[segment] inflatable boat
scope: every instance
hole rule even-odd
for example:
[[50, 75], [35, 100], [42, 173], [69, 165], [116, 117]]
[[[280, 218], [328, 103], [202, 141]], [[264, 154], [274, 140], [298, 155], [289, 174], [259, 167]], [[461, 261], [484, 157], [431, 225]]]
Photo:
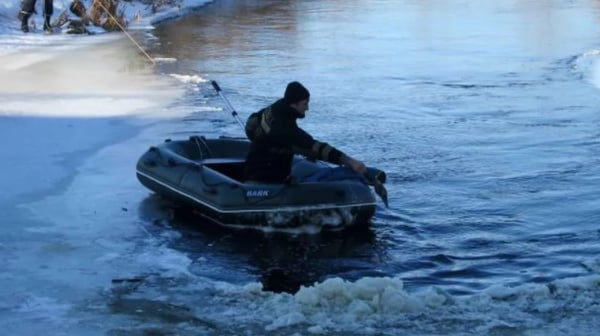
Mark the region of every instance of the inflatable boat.
[[[245, 156], [249, 148], [249, 141], [245, 139], [225, 137], [210, 139], [200, 136], [193, 136], [188, 139], [175, 141], [167, 140], [162, 144], [152, 147], [139, 158], [136, 169], [139, 181], [147, 188], [167, 198], [192, 207], [200, 215], [217, 224], [228, 227], [260, 229], [264, 231], [282, 231], [300, 228], [304, 231], [319, 232], [325, 230], [338, 230], [353, 226], [368, 225], [376, 209], [376, 197], [369, 185], [357, 179], [309, 182], [293, 182], [285, 184], [274, 184], [246, 183], [243, 178]], [[323, 163], [311, 161], [297, 154], [293, 163], [292, 175], [299, 181], [324, 167]], [[368, 181], [379, 186], [385, 182], [385, 172], [370, 167], [366, 175]]]

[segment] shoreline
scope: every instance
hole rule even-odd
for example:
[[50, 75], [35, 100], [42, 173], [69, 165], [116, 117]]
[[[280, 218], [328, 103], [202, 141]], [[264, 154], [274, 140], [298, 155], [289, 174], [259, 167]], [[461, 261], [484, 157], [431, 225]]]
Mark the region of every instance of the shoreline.
[[148, 67], [132, 45], [122, 37], [92, 37], [93, 41], [78, 39], [66, 48], [60, 45], [44, 51], [45, 46], [21, 51], [18, 66], [9, 59], [11, 55], [0, 55], [0, 76], [4, 79], [0, 86], [0, 95], [4, 103], [0, 106], [0, 140], [9, 145], [0, 149], [0, 160], [11, 163], [0, 179], [5, 191], [0, 197], [0, 210], [5, 211], [22, 203], [33, 202], [61, 192], [80, 174], [78, 170], [84, 163], [104, 148], [131, 139], [141, 132], [147, 125], [159, 120], [173, 117], [168, 110], [169, 105], [182, 95], [182, 86], [177, 80], [156, 72], [154, 68]]
[[[38, 201], [44, 198], [63, 193], [77, 177], [79, 168], [104, 148], [126, 141], [134, 137], [142, 131], [140, 127], [133, 124], [130, 120], [119, 118], [96, 119], [91, 121], [74, 118], [55, 118], [51, 119], [29, 118], [18, 118], [13, 124], [28, 133], [43, 128], [60, 131], [68, 137], [62, 139], [65, 146], [53, 149], [44, 145], [44, 138], [49, 135], [39, 131], [27, 143], [35, 153], [43, 153], [37, 157], [30, 155], [32, 165], [25, 165], [13, 164], [18, 168], [14, 174], [4, 174], [0, 179], [0, 184], [4, 186], [5, 194], [0, 199], [0, 210]], [[14, 152], [10, 153], [0, 153], [0, 158], [4, 157], [5, 163], [12, 156], [20, 154]], [[86, 142], [80, 142], [80, 134], [85, 134]], [[41, 162], [33, 163], [38, 157]], [[37, 182], [33, 186], [29, 183], [33, 181]]]
[[[151, 5], [138, 0], [132, 0], [130, 1], [121, 1], [120, 5], [117, 9], [117, 13], [122, 13], [128, 24], [127, 29], [146, 29], [146, 27], [162, 22], [179, 18], [189, 14], [216, 0], [182, 0], [176, 1], [169, 5], [165, 5], [158, 7], [154, 13]], [[20, 10], [21, 0], [9, 0], [0, 4], [0, 32], [4, 33], [11, 32], [22, 35], [18, 18], [18, 14]], [[53, 3], [54, 11], [52, 18], [54, 19], [65, 12], [71, 17], [75, 18], [74, 14], [70, 13], [69, 6], [70, 2], [61, 2], [57, 1]], [[43, 8], [43, 3], [36, 3], [37, 14], [32, 15], [31, 20], [33, 20], [37, 28], [41, 31], [43, 17], [42, 14]], [[83, 2], [88, 10], [91, 6], [91, 0], [84, 0]], [[102, 31], [102, 28], [96, 28]], [[52, 35], [60, 35], [60, 33]], [[28, 35], [35, 35], [35, 33]]]

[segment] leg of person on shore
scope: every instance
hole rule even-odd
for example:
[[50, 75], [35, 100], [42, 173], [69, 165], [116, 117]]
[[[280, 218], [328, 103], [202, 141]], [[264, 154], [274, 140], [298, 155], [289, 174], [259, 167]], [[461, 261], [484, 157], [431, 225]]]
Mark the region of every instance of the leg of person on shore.
[[29, 27], [28, 22], [30, 17], [35, 11], [35, 4], [36, 0], [22, 0], [21, 3], [21, 9], [19, 13], [19, 18], [21, 21], [21, 30], [24, 32], [29, 32]]
[[50, 23], [50, 19], [53, 13], [53, 0], [44, 0], [44, 25], [43, 27], [45, 31], [49, 32], [53, 31]]
[[[21, 30], [24, 32], [29, 32], [29, 28], [28, 21], [32, 14], [36, 13], [35, 8], [36, 0], [21, 0], [21, 9], [19, 13], [19, 18], [21, 22]], [[50, 19], [53, 13], [53, 0], [44, 0], [44, 8], [43, 12], [44, 18], [44, 30], [51, 31]]]

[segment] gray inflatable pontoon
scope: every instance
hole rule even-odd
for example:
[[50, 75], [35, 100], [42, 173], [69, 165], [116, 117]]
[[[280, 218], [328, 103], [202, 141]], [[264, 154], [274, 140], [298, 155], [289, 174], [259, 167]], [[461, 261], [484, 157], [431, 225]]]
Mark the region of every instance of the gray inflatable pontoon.
[[[261, 229], [267, 231], [283, 231], [297, 229], [314, 232], [325, 230], [337, 230], [352, 226], [367, 225], [374, 214], [376, 207], [375, 195], [369, 186], [356, 180], [279, 184], [266, 184], [244, 183], [243, 178], [245, 156], [249, 146], [248, 139], [228, 138], [209, 139], [199, 136], [192, 136], [188, 140], [174, 141], [168, 140], [157, 146], [152, 147], [142, 155], [137, 164], [137, 177], [142, 184], [151, 190], [172, 200], [186, 204], [194, 208], [195, 212], [215, 223], [228, 227]], [[322, 163], [315, 162], [296, 156], [294, 160], [292, 175], [298, 177], [307, 176], [318, 169], [324, 167]], [[385, 183], [385, 173], [370, 167], [367, 175], [371, 175], [381, 183]]]

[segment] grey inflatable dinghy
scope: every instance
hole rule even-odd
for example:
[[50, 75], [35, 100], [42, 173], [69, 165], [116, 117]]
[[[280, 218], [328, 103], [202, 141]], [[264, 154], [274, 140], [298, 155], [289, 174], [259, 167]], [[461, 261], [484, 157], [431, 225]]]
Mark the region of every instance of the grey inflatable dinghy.
[[[319, 232], [325, 230], [337, 230], [352, 226], [368, 225], [376, 209], [375, 195], [369, 186], [357, 180], [351, 180], [278, 184], [267, 184], [245, 183], [243, 177], [245, 157], [249, 147], [249, 141], [245, 139], [224, 137], [213, 139], [209, 139], [199, 136], [193, 136], [186, 140], [173, 141], [168, 140], [157, 146], [153, 146], [141, 156], [137, 164], [137, 177], [145, 187], [169, 199], [191, 206], [197, 213], [215, 223], [226, 227], [260, 229], [266, 231], [282, 231], [298, 229], [302, 232]], [[300, 156], [295, 156], [293, 166], [292, 175], [299, 178], [309, 175], [323, 167], [323, 163], [311, 161]], [[385, 172], [370, 167], [366, 177], [380, 188], [385, 181]]]

